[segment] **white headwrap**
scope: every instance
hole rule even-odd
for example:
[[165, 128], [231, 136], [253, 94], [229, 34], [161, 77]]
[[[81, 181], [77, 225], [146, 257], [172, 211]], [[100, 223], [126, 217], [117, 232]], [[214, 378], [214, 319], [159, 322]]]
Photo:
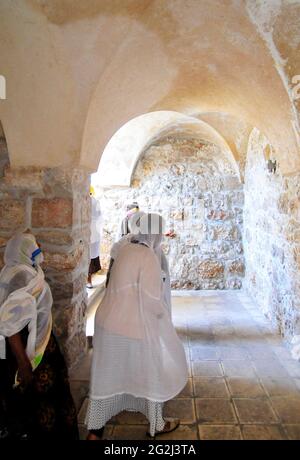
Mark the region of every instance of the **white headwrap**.
[[125, 245], [131, 242], [132, 237], [133, 238], [134, 234], [138, 232], [140, 224], [140, 220], [142, 216], [146, 215], [144, 212], [140, 211], [136, 212], [129, 218], [128, 223], [128, 228], [130, 233], [129, 233], [125, 235], [116, 242], [113, 245], [111, 249], [110, 254], [111, 259], [116, 260], [118, 254], [121, 248]]
[[35, 238], [32, 234], [24, 233], [17, 233], [7, 244], [4, 257], [5, 265], [0, 274], [0, 334], [6, 337], [9, 337], [21, 331], [24, 327], [28, 326], [29, 335], [28, 337], [26, 351], [34, 370], [37, 367], [41, 360], [50, 336], [52, 324], [51, 309], [53, 301], [50, 289], [44, 278], [44, 274], [38, 263], [42, 260], [40, 249], [36, 242]]
[[[111, 259], [116, 260], [118, 254], [124, 246], [131, 242], [141, 243], [153, 249], [159, 261], [161, 268], [163, 283], [163, 295], [165, 304], [171, 316], [171, 290], [169, 268], [168, 260], [161, 247], [163, 228], [164, 230], [164, 221], [162, 216], [153, 213], [149, 214], [140, 211], [132, 215], [128, 222], [128, 226], [130, 233], [124, 236], [117, 242], [113, 245], [110, 253]], [[151, 230], [157, 232], [152, 234]]]
[[41, 264], [43, 260], [42, 252], [37, 243], [35, 238], [33, 234], [27, 233], [18, 233], [10, 239], [7, 244], [4, 255], [4, 259], [5, 265], [9, 266], [13, 266], [22, 264], [30, 266], [37, 266]]

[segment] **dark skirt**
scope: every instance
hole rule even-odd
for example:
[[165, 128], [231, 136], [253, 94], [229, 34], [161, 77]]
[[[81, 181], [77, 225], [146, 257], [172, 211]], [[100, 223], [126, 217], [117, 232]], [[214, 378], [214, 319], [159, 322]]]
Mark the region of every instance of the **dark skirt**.
[[89, 271], [89, 273], [87, 274], [91, 275], [101, 270], [101, 267], [100, 260], [99, 256], [90, 260]]
[[33, 374], [33, 382], [25, 389], [21, 384], [15, 389], [12, 388], [16, 369], [16, 364], [15, 359], [8, 349], [6, 364], [8, 377], [6, 387], [3, 384], [4, 396], [3, 406], [6, 414], [6, 424], [10, 438], [47, 439], [75, 440], [79, 439], [78, 431], [76, 410], [70, 390], [67, 367], [56, 340], [52, 333], [43, 357], [42, 361]]

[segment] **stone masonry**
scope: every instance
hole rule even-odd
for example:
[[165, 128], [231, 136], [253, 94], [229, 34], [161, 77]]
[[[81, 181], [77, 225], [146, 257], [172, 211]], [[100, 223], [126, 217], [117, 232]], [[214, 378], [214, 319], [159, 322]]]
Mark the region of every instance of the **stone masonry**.
[[275, 174], [268, 172], [266, 165], [265, 152], [271, 151], [267, 139], [255, 129], [250, 136], [245, 176], [244, 242], [246, 266], [245, 286], [250, 294], [254, 297], [264, 312], [278, 327], [281, 333], [288, 339], [300, 334], [300, 279], [299, 275], [300, 263], [300, 173], [284, 177], [280, 174], [280, 166]]
[[110, 248], [116, 237], [127, 203], [134, 201], [139, 201], [141, 210], [162, 213], [166, 222], [166, 230], [174, 230], [176, 235], [174, 239], [165, 238], [164, 249], [169, 259], [172, 289], [240, 289], [244, 273], [244, 263], [242, 239], [243, 201], [244, 201], [242, 185], [226, 160], [216, 146], [193, 139], [177, 139], [171, 136], [152, 145], [144, 154], [133, 175], [131, 188], [102, 190], [99, 196], [104, 218], [101, 251], [101, 260], [104, 266], [108, 264]]
[[5, 139], [0, 138], [0, 263], [3, 267], [3, 254], [7, 240], [18, 230], [31, 229], [36, 236], [43, 249], [45, 260], [43, 264], [46, 278], [50, 285], [54, 300], [53, 311], [54, 331], [60, 342], [69, 366], [73, 365], [86, 350], [85, 322], [86, 316], [87, 300], [85, 286], [89, 260], [90, 211], [89, 184], [89, 178], [86, 172], [74, 169], [64, 169], [18, 168], [12, 169], [9, 164], [8, 155]]

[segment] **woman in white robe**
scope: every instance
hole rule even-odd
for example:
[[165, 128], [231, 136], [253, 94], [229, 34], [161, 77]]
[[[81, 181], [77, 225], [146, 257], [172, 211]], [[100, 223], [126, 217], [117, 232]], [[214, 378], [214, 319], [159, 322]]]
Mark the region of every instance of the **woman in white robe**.
[[164, 303], [160, 265], [153, 249], [161, 239], [161, 235], [149, 234], [135, 234], [134, 241], [123, 246], [120, 250], [111, 271], [110, 281], [103, 301], [96, 314], [95, 321], [94, 349], [90, 389], [90, 397], [86, 421], [90, 433], [87, 439], [96, 439], [100, 437], [104, 426], [112, 417], [125, 410], [142, 412], [148, 419], [150, 424], [149, 433], [151, 437], [160, 432], [169, 432], [177, 428], [179, 420], [168, 420], [163, 418], [163, 403], [175, 397], [184, 388], [188, 377], [186, 357], [183, 346], [176, 332]]
[[[145, 219], [147, 225], [149, 217], [156, 221], [160, 219], [163, 227], [164, 223], [162, 217], [157, 214], [152, 213], [150, 214], [140, 211], [131, 216], [128, 222], [128, 228], [130, 233], [122, 237], [118, 242], [114, 243], [111, 250], [110, 257], [110, 263], [107, 275], [106, 284], [107, 288], [110, 275], [111, 268], [121, 248], [126, 244], [130, 243], [135, 234], [138, 234], [143, 226], [143, 221], [141, 224], [141, 220]], [[161, 273], [163, 284], [163, 297], [166, 305], [171, 315], [171, 284], [170, 279], [169, 266], [167, 258], [162, 249], [161, 244], [161, 239], [156, 239], [153, 249], [157, 256], [161, 267]]]
[[5, 422], [9, 439], [56, 440], [78, 440], [78, 432], [76, 411], [69, 385], [67, 369], [64, 359], [52, 330], [52, 317], [51, 313], [53, 301], [50, 288], [45, 279], [43, 271], [40, 265], [43, 260], [43, 254], [33, 234], [26, 232], [17, 234], [8, 241], [5, 251], [4, 258], [5, 265], [0, 273], [0, 333], [5, 339], [5, 359], [1, 360], [5, 365], [5, 373], [0, 372], [3, 388], [3, 393], [0, 397], [0, 412], [1, 410], [1, 396], [6, 410]]

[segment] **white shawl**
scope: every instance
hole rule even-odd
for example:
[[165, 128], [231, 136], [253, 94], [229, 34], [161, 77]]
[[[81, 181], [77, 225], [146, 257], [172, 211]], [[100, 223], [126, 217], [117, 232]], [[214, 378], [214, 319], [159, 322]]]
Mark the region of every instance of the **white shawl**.
[[31, 362], [33, 369], [35, 369], [41, 360], [51, 334], [52, 322], [51, 310], [53, 301], [50, 289], [44, 278], [44, 274], [42, 270], [39, 266], [35, 267], [28, 265], [32, 262], [31, 254], [38, 249], [34, 236], [29, 234], [19, 234], [10, 240], [6, 248], [5, 259], [6, 264], [0, 274], [0, 336], [9, 337], [21, 331], [24, 327], [28, 326], [29, 335], [27, 342], [26, 352]]
[[124, 393], [146, 398], [153, 401], [162, 402], [174, 398], [184, 387], [188, 378], [186, 357], [183, 346], [177, 335], [170, 316], [166, 310], [163, 299], [160, 267], [157, 258], [152, 250], [144, 245], [129, 243], [122, 247], [112, 268], [110, 281], [100, 308], [98, 308], [95, 319], [94, 352], [93, 356], [90, 395], [91, 399], [102, 399]]

